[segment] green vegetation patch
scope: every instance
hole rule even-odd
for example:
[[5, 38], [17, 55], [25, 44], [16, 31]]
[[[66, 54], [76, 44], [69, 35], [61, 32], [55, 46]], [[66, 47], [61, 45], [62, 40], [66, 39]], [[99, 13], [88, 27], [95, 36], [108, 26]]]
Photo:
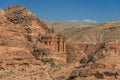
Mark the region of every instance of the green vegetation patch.
[[107, 76], [117, 76], [119, 74], [115, 73], [109, 72], [105, 72], [103, 73]]
[[14, 74], [14, 72], [12, 71], [8, 71], [10, 72], [6, 72], [2, 74], [0, 74], [0, 79], [2, 79], [10, 76]]
[[99, 79], [104, 79], [104, 75], [102, 73], [96, 72], [98, 73], [94, 74], [95, 77]]
[[85, 64], [87, 62], [87, 58], [85, 57], [83, 57], [80, 61], [81, 64]]

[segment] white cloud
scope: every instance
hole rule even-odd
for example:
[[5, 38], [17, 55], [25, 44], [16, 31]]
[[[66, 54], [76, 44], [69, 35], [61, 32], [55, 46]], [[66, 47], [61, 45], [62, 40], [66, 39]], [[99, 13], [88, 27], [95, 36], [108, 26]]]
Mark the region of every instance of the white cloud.
[[97, 21], [89, 19], [83, 19], [82, 22], [86, 22], [93, 23], [97, 23]]
[[74, 22], [79, 22], [79, 20], [69, 20], [67, 21]]
[[93, 23], [97, 23], [97, 21], [96, 20], [86, 19], [80, 20], [76, 20], [72, 19], [74, 20], [69, 20], [67, 21], [74, 22], [84, 22]]

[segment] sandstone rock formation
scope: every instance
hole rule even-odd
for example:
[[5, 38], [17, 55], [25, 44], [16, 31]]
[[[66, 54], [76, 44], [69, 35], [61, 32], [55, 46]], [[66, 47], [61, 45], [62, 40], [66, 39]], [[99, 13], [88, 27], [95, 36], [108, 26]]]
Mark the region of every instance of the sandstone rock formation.
[[[18, 6], [11, 6], [9, 7], [5, 10], [0, 9], [0, 69], [7, 70], [13, 70], [14, 73], [19, 73], [18, 77], [26, 77], [25, 80], [28, 80], [28, 77], [32, 79], [34, 79], [30, 77], [32, 72], [35, 77], [37, 74], [37, 79], [50, 80], [60, 80], [58, 79], [64, 80], [69, 77], [69, 79], [67, 80], [71, 79], [80, 80], [84, 78], [88, 80], [107, 79], [120, 79], [120, 42], [117, 38], [117, 40], [112, 40], [112, 42], [103, 43], [99, 43], [99, 40], [97, 44], [81, 42], [67, 42], [66, 44], [66, 40], [64, 36], [58, 33], [54, 33], [54, 31], [49, 29], [44, 23], [44, 22], [39, 20], [38, 17], [33, 14], [28, 10], [25, 8], [21, 6], [17, 5]], [[108, 29], [112, 32], [111, 30], [114, 29], [113, 27], [111, 28], [103, 27], [100, 29], [104, 30]], [[10, 79], [11, 80], [16, 76], [16, 74], [11, 78], [7, 77], [6, 79]], [[82, 30], [88, 30], [93, 28], [85, 28]], [[12, 69], [17, 69], [15, 68], [20, 68], [15, 71]], [[23, 74], [22, 70], [23, 72], [24, 70], [25, 74]], [[90, 39], [83, 37], [88, 40]], [[69, 63], [66, 63], [66, 59], [67, 61]], [[25, 67], [21, 69], [24, 65]], [[116, 26], [115, 29], [118, 28]], [[82, 36], [81, 39], [82, 41]]]
[[[73, 43], [72, 45], [68, 44], [70, 45], [72, 50], [74, 50], [74, 56], [71, 52], [71, 55], [69, 55], [71, 61], [72, 60], [73, 62], [73, 59], [77, 61], [79, 61], [80, 64], [77, 66], [75, 68], [68, 79], [68, 80], [71, 79], [80, 80], [85, 79], [89, 80], [106, 79], [106, 80], [113, 79], [120, 79], [120, 70], [119, 66], [120, 62], [119, 59], [120, 61], [120, 44], [118, 43], [112, 43], [99, 45], [87, 44], [85, 45], [86, 44], [76, 43], [78, 44]], [[68, 51], [70, 51], [70, 48], [67, 48]], [[79, 46], [82, 45], [82, 47]], [[85, 46], [87, 45], [87, 47]]]
[[[11, 66], [12, 65], [17, 66], [27, 64], [37, 64], [36, 56], [35, 55], [37, 54], [34, 52], [43, 48], [45, 49], [49, 49], [49, 52], [54, 53], [65, 52], [64, 48], [65, 48], [63, 39], [65, 39], [61, 36], [57, 35], [53, 33], [50, 33], [50, 29], [44, 24], [44, 22], [39, 20], [38, 17], [31, 13], [30, 11], [23, 7], [18, 5], [14, 6], [10, 6], [5, 10], [0, 9], [0, 52], [0, 64], [3, 65], [4, 63], [4, 67], [1, 66], [1, 68], [7, 68], [7, 66]], [[38, 54], [40, 54], [42, 53], [38, 51]], [[47, 35], [48, 34], [50, 35]]]

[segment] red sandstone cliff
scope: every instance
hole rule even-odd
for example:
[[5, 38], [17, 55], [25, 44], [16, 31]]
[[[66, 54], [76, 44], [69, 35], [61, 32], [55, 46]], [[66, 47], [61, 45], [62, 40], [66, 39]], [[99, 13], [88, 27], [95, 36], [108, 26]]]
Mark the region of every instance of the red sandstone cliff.
[[120, 79], [120, 44], [116, 43], [104, 44], [99, 45], [78, 43], [70, 43], [69, 46], [69, 48], [67, 48], [67, 51], [71, 52], [68, 54], [70, 54], [69, 56], [67, 55], [69, 59], [69, 61], [73, 61], [72, 62], [76, 61], [77, 62], [78, 60], [77, 66], [75, 66], [68, 79], [72, 79], [79, 80], [84, 79], [89, 80], [106, 79], [106, 80], [111, 79], [115, 80], [116, 79]]
[[[38, 17], [33, 14], [28, 10], [25, 8], [18, 5], [16, 6], [10, 6], [5, 10], [0, 9], [0, 51], [1, 49], [0, 56], [1, 65], [10, 66], [8, 65], [13, 64], [15, 65], [35, 63], [37, 61], [36, 59], [40, 58], [40, 59], [44, 57], [44, 60], [50, 59], [50, 62], [52, 58], [53, 60], [54, 61], [59, 61], [63, 60], [65, 61], [66, 56], [62, 54], [58, 54], [56, 53], [61, 53], [65, 52], [65, 44], [64, 37], [61, 35], [56, 34], [52, 33], [51, 32], [49, 28], [44, 24], [44, 22], [39, 20]], [[63, 57], [64, 59], [61, 58]]]
[[45, 34], [50, 31], [49, 30], [45, 24], [36, 17], [38, 16], [33, 15], [30, 11], [23, 7], [19, 6], [11, 6], [4, 10], [0, 9], [0, 64], [6, 66], [6, 67], [11, 65], [9, 64], [14, 64], [19, 66], [21, 64], [29, 64], [31, 63], [36, 64], [36, 60], [34, 56], [32, 54], [33, 48], [37, 40], [38, 35], [41, 34]]

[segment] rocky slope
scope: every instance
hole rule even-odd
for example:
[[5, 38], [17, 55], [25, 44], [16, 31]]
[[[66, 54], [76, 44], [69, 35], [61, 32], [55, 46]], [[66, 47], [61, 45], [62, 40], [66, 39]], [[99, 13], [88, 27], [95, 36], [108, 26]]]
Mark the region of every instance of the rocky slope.
[[[65, 46], [64, 38], [62, 35], [54, 34], [44, 23], [44, 22], [39, 20], [38, 17], [31, 13], [30, 11], [23, 7], [18, 5], [14, 6], [10, 6], [5, 10], [0, 9], [0, 79], [3, 80], [9, 80], [7, 79], [14, 80], [41, 80], [39, 79], [46, 80], [52, 80], [56, 77], [59, 77], [59, 75], [53, 75], [54, 71], [51, 70], [56, 70], [56, 66], [58, 66], [57, 68], [61, 67], [61, 68], [65, 66], [66, 61]], [[58, 43], [59, 40], [59, 45]], [[58, 49], [59, 47], [59, 51]]]
[[119, 80], [120, 78], [120, 63], [119, 59], [120, 61], [119, 55], [120, 57], [120, 44], [109, 44], [105, 45], [105, 46], [98, 49], [97, 50], [94, 54], [89, 54], [86, 56], [87, 55], [82, 55], [82, 57], [79, 61], [79, 65], [75, 66], [74, 70], [71, 73], [68, 79], [69, 80], [69, 79], [76, 80], [80, 80], [84, 79], [89, 80], [93, 80], [102, 79], [107, 80], [111, 79], [114, 80], [118, 79]]
[[0, 60], [1, 68], [7, 68], [8, 66], [12, 66], [12, 65], [16, 66], [30, 64], [37, 64], [37, 62], [35, 58], [32, 54], [33, 51], [35, 47], [34, 46], [41, 45], [39, 43], [36, 45], [36, 43], [38, 35], [47, 33], [49, 30], [45, 24], [41, 21], [33, 14], [28, 10], [26, 8], [16, 5], [18, 6], [11, 6], [9, 7], [5, 10], [0, 9], [0, 52]]
[[65, 35], [67, 36], [65, 37], [69, 40], [76, 41], [80, 42], [79, 41], [81, 42], [92, 43], [104, 43], [115, 42], [115, 40], [118, 40], [118, 42], [120, 38], [119, 36], [120, 32], [119, 34], [120, 30], [120, 22], [107, 22], [109, 23], [100, 24], [92, 25], [91, 27], [87, 27], [83, 28], [76, 27], [69, 29], [67, 29], [61, 32]]
[[[114, 41], [115, 43], [115, 40], [119, 40], [120, 38], [119, 36], [120, 32], [120, 23], [119, 21], [117, 22], [110, 22], [104, 23], [88, 24], [86, 22], [86, 24], [71, 22], [65, 23], [67, 22], [61, 22], [61, 23], [59, 22], [55, 24], [55, 22], [51, 24], [47, 22], [46, 24], [51, 27], [51, 26], [55, 26], [53, 28], [64, 35], [65, 35], [66, 39], [69, 41], [79, 42], [92, 43], [99, 43], [104, 42], [106, 43]], [[59, 26], [61, 25], [62, 27]], [[115, 35], [117, 36], [114, 36]]]
[[[85, 26], [81, 25], [72, 27], [70, 27], [72, 25], [68, 25], [69, 27], [65, 28], [59, 27], [63, 29], [60, 29], [56, 27], [60, 25], [60, 23], [54, 25], [55, 27], [56, 25], [55, 30], [58, 29], [58, 32], [63, 33], [61, 34], [65, 35], [67, 42], [68, 40], [67, 47], [67, 61], [75, 65], [71, 65], [71, 70], [68, 70], [67, 69], [69, 69], [70, 65], [69, 66], [66, 70], [66, 72], [63, 71], [63, 75], [65, 74], [68, 76], [63, 76], [62, 75], [63, 79], [72, 80], [84, 80], [82, 79], [89, 80], [96, 80], [100, 79], [104, 80], [108, 80], [112, 79], [113, 80], [120, 79], [120, 57], [120, 36], [119, 38], [120, 32], [120, 22], [106, 22], [108, 23], [103, 23], [84, 25]], [[68, 75], [69, 73], [69, 77]], [[48, 24], [49, 26], [49, 23]]]
[[71, 22], [67, 21], [69, 22], [65, 21], [44, 21], [45, 23], [49, 28], [53, 28], [55, 31], [56, 32], [62, 31], [62, 30], [71, 28], [76, 27], [87, 27], [91, 25], [92, 25], [92, 23], [82, 22]]

